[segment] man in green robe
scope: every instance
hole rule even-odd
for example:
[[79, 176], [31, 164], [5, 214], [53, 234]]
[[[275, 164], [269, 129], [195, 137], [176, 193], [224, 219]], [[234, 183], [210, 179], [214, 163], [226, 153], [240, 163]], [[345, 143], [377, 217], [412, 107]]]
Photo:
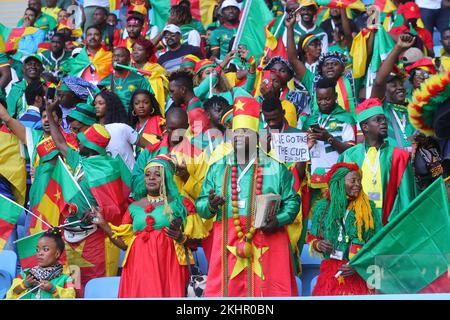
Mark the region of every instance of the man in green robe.
[[394, 147], [385, 141], [388, 132], [388, 128], [381, 100], [374, 98], [366, 100], [357, 106], [357, 119], [365, 138], [365, 142], [357, 145], [345, 151], [339, 158], [339, 162], [356, 162], [360, 167], [362, 171], [362, 185], [364, 190], [375, 204], [377, 213], [381, 218], [384, 225], [391, 220], [405, 208], [408, 206], [415, 196], [414, 174], [410, 162], [410, 154], [402, 149]]
[[[209, 240], [209, 249], [204, 251], [209, 259], [208, 281], [205, 293], [206, 297], [231, 296], [297, 296], [293, 265], [289, 247], [289, 238], [285, 226], [293, 222], [300, 208], [300, 198], [293, 188], [294, 180], [292, 175], [283, 164], [269, 157], [257, 148], [257, 133], [259, 129], [260, 104], [252, 98], [240, 97], [235, 100], [233, 122], [234, 139], [233, 147], [209, 167], [200, 195], [196, 203], [199, 214], [205, 219], [215, 218]], [[266, 197], [270, 194], [280, 199], [279, 209], [270, 214], [261, 226], [256, 225], [252, 214], [256, 209], [258, 196]]]

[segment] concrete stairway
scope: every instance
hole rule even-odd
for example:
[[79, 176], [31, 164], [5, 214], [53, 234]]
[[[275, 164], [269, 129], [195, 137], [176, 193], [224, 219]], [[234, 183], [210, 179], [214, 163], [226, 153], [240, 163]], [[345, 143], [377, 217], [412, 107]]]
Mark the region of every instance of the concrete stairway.
[[16, 27], [17, 23], [23, 16], [26, 7], [28, 2], [27, 0], [0, 0], [0, 22], [9, 27]]

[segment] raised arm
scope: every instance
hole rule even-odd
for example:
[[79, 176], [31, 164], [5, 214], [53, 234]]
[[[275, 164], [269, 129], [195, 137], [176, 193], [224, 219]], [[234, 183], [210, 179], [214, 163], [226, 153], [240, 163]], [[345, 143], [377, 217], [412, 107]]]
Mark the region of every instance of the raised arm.
[[409, 48], [414, 44], [415, 38], [414, 36], [407, 34], [401, 34], [398, 41], [395, 45], [394, 48], [390, 53], [386, 59], [381, 65], [380, 69], [377, 73], [374, 85], [371, 93], [371, 97], [375, 98], [384, 99], [386, 90], [386, 80], [388, 76], [398, 59], [401, 53], [405, 50]]
[[0, 118], [8, 127], [19, 139], [21, 143], [26, 144], [26, 130], [24, 126], [17, 120], [11, 117], [8, 112], [6, 108], [0, 102]]
[[346, 10], [345, 8], [341, 8], [340, 11], [341, 16], [342, 28], [344, 35], [345, 39], [345, 43], [346, 47], [350, 50], [351, 48], [353, 39], [352, 34], [349, 17], [347, 17]]
[[292, 66], [295, 72], [297, 79], [301, 81], [306, 73], [307, 70], [304, 64], [298, 57], [296, 48], [295, 43], [294, 32], [295, 16], [288, 15], [285, 21], [285, 25], [287, 29], [287, 47], [288, 59]]
[[53, 112], [55, 107], [59, 105], [60, 102], [59, 99], [55, 99], [55, 101], [46, 103], [46, 110], [48, 115], [48, 119], [50, 128], [50, 132], [53, 140], [56, 146], [63, 156], [66, 157], [68, 152], [68, 148], [69, 148], [65, 139], [59, 129], [59, 126], [55, 121], [52, 115]]

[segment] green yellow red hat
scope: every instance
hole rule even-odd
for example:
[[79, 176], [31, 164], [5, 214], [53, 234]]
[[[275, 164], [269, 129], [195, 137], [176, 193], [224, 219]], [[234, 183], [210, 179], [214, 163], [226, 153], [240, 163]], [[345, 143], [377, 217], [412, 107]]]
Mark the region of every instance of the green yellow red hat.
[[229, 110], [222, 115], [220, 123], [223, 125], [224, 125], [233, 119], [233, 109], [231, 109]]
[[93, 125], [96, 121], [96, 112], [95, 107], [90, 104], [84, 103], [80, 103], [76, 105], [76, 106], [73, 110], [72, 109], [68, 115], [68, 117], [69, 117], [82, 123], [88, 126], [89, 126]]
[[318, 8], [318, 6], [316, 2], [317, 1], [311, 0], [300, 0], [299, 2], [300, 8], [305, 7], [312, 6], [316, 6], [314, 7]]
[[415, 90], [413, 94], [412, 101], [408, 106], [408, 112], [411, 124], [418, 130], [428, 136], [432, 136], [436, 134], [436, 129], [434, 124], [436, 113], [441, 106], [444, 106], [444, 102], [450, 98], [450, 70], [442, 74], [439, 73], [432, 76], [424, 81], [419, 89]]
[[36, 150], [39, 157], [39, 163], [41, 164], [52, 159], [59, 154], [59, 151], [56, 146], [52, 138], [51, 137], [47, 137], [40, 141], [36, 147]]
[[84, 133], [82, 132], [78, 133], [77, 137], [81, 144], [90, 149], [97, 151], [101, 155], [106, 154], [106, 148], [109, 143], [110, 139], [110, 135], [104, 126], [96, 123], [89, 127]]
[[216, 67], [216, 64], [212, 61], [208, 59], [204, 59], [198, 61], [195, 66], [194, 73], [197, 74], [199, 73], [206, 68], [211, 67]]
[[437, 72], [436, 68], [431, 58], [422, 58], [420, 59], [419, 59], [414, 63], [410, 65], [405, 67], [405, 72], [406, 70], [409, 74], [410, 72], [416, 69], [420, 69], [425, 71], [429, 73], [430, 74], [436, 74]]
[[188, 54], [183, 58], [180, 66], [181, 68], [186, 67], [190, 67], [195, 68], [196, 65], [200, 59], [196, 56], [192, 54]]
[[241, 96], [236, 98], [233, 105], [233, 117], [232, 128], [233, 130], [242, 129], [249, 129], [257, 132], [259, 131], [260, 113], [260, 103], [256, 100], [254, 98]]
[[377, 98], [370, 98], [361, 103], [356, 106], [356, 114], [357, 122], [360, 123], [365, 120], [369, 119], [370, 117], [382, 114], [384, 115], [383, 109], [382, 106], [382, 101]]

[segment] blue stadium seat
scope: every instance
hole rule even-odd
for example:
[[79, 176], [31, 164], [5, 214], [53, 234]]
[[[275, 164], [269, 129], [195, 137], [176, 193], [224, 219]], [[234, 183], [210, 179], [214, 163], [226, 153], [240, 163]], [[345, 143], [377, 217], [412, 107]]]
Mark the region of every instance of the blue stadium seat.
[[0, 268], [0, 299], [4, 299], [6, 296], [7, 291], [8, 291], [11, 286], [13, 278], [12, 280], [11, 276], [8, 271], [2, 270]]
[[198, 247], [196, 251], [193, 251], [194, 259], [197, 266], [199, 267], [203, 274], [207, 275], [208, 273], [208, 264], [204, 251], [202, 247]]
[[302, 296], [303, 295], [302, 292], [302, 283], [301, 279], [297, 276], [294, 278], [296, 278], [296, 282], [298, 290], [298, 296]]
[[105, 299], [109, 298], [114, 299], [118, 298], [119, 285], [120, 281], [120, 277], [104, 277], [100, 278], [96, 278], [91, 280], [86, 284], [85, 289], [84, 298], [91, 299]]
[[9, 273], [12, 279], [16, 278], [17, 266], [17, 256], [15, 252], [10, 250], [2, 250], [0, 253], [0, 269], [5, 271]]
[[312, 295], [312, 293], [317, 282], [318, 276], [315, 276], [312, 280], [310, 286], [310, 295]]
[[27, 215], [26, 211], [23, 211], [19, 217], [18, 222], [17, 220], [17, 225], [25, 226], [26, 219]]
[[302, 296], [306, 296], [310, 295], [311, 290], [310, 289], [311, 280], [318, 275], [320, 271], [320, 266], [321, 260], [317, 255], [311, 256], [309, 253], [309, 244], [305, 244], [302, 251], [300, 259], [302, 266], [302, 272], [301, 279], [304, 284], [302, 291]]
[[17, 233], [18, 239], [22, 238], [27, 236], [27, 228], [23, 225], [19, 225], [18, 223], [17, 228]]

